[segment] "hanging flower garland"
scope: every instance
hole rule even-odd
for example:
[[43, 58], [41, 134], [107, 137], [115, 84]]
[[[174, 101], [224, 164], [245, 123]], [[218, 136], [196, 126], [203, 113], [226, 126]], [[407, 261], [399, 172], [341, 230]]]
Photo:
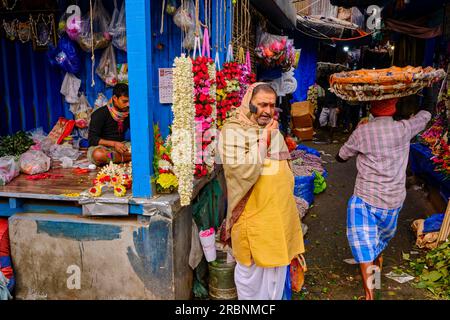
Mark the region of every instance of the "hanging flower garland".
[[174, 116], [172, 127], [172, 143], [173, 145], [171, 154], [174, 165], [173, 170], [178, 180], [178, 192], [180, 196], [181, 205], [185, 206], [190, 204], [193, 191], [194, 156], [195, 148], [194, 139], [194, 134], [196, 110], [193, 104], [194, 94], [193, 64], [191, 59], [183, 56], [176, 58], [174, 62], [173, 85], [173, 102], [172, 109]]
[[215, 100], [216, 91], [215, 84], [215, 66], [212, 59], [204, 56], [199, 56], [193, 61], [194, 87], [195, 85], [194, 95], [196, 132], [195, 139], [196, 143], [195, 166], [194, 175], [198, 178], [205, 176], [213, 170], [214, 166], [212, 150], [212, 143], [215, 137], [211, 134], [215, 122], [214, 118], [216, 113]]
[[208, 169], [209, 173], [213, 172], [214, 168], [215, 160], [214, 162], [215, 156], [215, 149], [216, 143], [215, 145], [216, 135], [215, 137], [217, 127], [217, 123], [216, 121], [217, 117], [216, 94], [217, 89], [216, 80], [216, 66], [214, 62], [208, 64], [208, 71], [210, 82], [210, 96], [215, 100], [212, 104], [211, 125], [210, 130], [204, 134], [207, 141], [211, 141], [210, 142], [207, 147], [207, 154], [205, 159], [205, 163]]
[[217, 72], [217, 118], [217, 126], [220, 130], [224, 124], [228, 116], [228, 112], [233, 109], [238, 107], [240, 102], [240, 87], [239, 80], [241, 76], [241, 70], [238, 63], [234, 62], [228, 62], [224, 64], [222, 70]]
[[252, 84], [256, 82], [256, 76], [251, 70], [249, 65], [245, 63], [239, 65], [241, 70], [240, 79], [239, 77], [240, 87], [240, 95], [239, 102], [240, 104], [247, 91], [248, 87]]

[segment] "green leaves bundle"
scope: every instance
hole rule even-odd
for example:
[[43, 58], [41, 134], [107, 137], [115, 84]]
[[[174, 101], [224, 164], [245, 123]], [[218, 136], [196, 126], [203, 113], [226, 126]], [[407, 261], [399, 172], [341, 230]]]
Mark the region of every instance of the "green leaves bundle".
[[31, 135], [22, 131], [20, 131], [12, 135], [6, 136], [4, 137], [0, 137], [0, 157], [7, 156], [11, 156], [18, 157], [29, 149], [34, 143], [33, 138], [32, 140]]

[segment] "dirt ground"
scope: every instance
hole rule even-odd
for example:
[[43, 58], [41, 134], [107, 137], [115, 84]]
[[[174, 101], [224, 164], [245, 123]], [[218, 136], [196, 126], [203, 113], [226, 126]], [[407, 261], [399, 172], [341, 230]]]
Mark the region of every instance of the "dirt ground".
[[[309, 226], [305, 238], [306, 252], [305, 256], [308, 266], [304, 287], [302, 293], [294, 295], [294, 299], [317, 300], [351, 300], [363, 295], [361, 279], [358, 266], [347, 264], [343, 259], [351, 259], [352, 255], [346, 237], [346, 214], [347, 202], [353, 191], [356, 174], [355, 158], [343, 164], [335, 162], [334, 158], [340, 147], [346, 140], [348, 135], [339, 134], [335, 138], [335, 143], [328, 145], [320, 145], [310, 142], [304, 143], [331, 156], [323, 155], [322, 159], [326, 162], [325, 166], [329, 174], [326, 191], [320, 195], [316, 195], [314, 205], [302, 222]], [[384, 253], [384, 266], [381, 278], [381, 300], [413, 300], [434, 299], [425, 290], [413, 288], [411, 282], [402, 284], [388, 278], [384, 275], [396, 267], [400, 267], [406, 263], [402, 257], [402, 252], [411, 253], [411, 258], [415, 258], [424, 253], [415, 246], [415, 236], [410, 226], [413, 220], [421, 218], [426, 214], [435, 213], [434, 209], [428, 200], [426, 192], [414, 185], [409, 185], [407, 189], [407, 198], [399, 217], [397, 232]]]

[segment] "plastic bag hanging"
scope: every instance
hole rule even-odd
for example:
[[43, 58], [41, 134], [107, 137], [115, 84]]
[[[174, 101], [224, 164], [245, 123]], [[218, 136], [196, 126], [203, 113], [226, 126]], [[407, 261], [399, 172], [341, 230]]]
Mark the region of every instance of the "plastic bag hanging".
[[109, 86], [114, 86], [117, 84], [118, 80], [117, 66], [114, 49], [112, 43], [104, 52], [102, 56], [99, 64], [96, 70], [97, 75]]
[[227, 54], [226, 58], [226, 62], [228, 63], [234, 61], [234, 58], [233, 47], [231, 43], [228, 46]]
[[69, 73], [79, 73], [81, 65], [79, 55], [79, 50], [73, 42], [65, 35], [63, 35], [60, 40], [56, 48], [51, 48], [47, 54], [51, 65], [60, 67], [63, 70]]
[[115, 15], [112, 20], [109, 28], [109, 32], [112, 38], [112, 43], [116, 48], [120, 50], [127, 51], [127, 46], [126, 23], [126, 18], [125, 1], [124, 1], [121, 8], [120, 13], [116, 8], [114, 9]]
[[80, 95], [78, 103], [74, 103], [70, 105], [70, 110], [74, 115], [75, 122], [75, 126], [80, 129], [83, 129], [88, 127], [90, 123], [91, 115], [93, 111], [93, 110], [86, 98], [84, 94]]
[[195, 27], [195, 7], [194, 2], [191, 0], [189, 1], [185, 1], [177, 10], [175, 14], [173, 19], [175, 24], [176, 25], [183, 30], [188, 30], [194, 27]]
[[109, 44], [111, 40], [111, 36], [108, 31], [109, 26], [111, 21], [111, 17], [104, 7], [101, 0], [95, 0], [92, 10], [92, 12], [88, 12], [81, 20], [81, 29], [80, 34], [78, 38], [78, 42], [80, 46], [83, 50], [87, 52], [91, 52], [93, 46], [93, 50], [106, 48]]
[[177, 11], [176, 4], [176, 0], [168, 0], [167, 3], [165, 10], [166, 10], [166, 13], [173, 16], [176, 12]]

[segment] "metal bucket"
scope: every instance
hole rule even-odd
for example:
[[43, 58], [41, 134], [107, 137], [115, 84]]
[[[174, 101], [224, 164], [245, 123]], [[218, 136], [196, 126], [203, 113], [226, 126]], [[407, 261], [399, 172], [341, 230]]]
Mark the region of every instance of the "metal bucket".
[[216, 261], [209, 263], [209, 295], [212, 300], [238, 300], [237, 292], [234, 280], [234, 271], [236, 263], [235, 262], [231, 263], [226, 263], [226, 253], [218, 250]]

